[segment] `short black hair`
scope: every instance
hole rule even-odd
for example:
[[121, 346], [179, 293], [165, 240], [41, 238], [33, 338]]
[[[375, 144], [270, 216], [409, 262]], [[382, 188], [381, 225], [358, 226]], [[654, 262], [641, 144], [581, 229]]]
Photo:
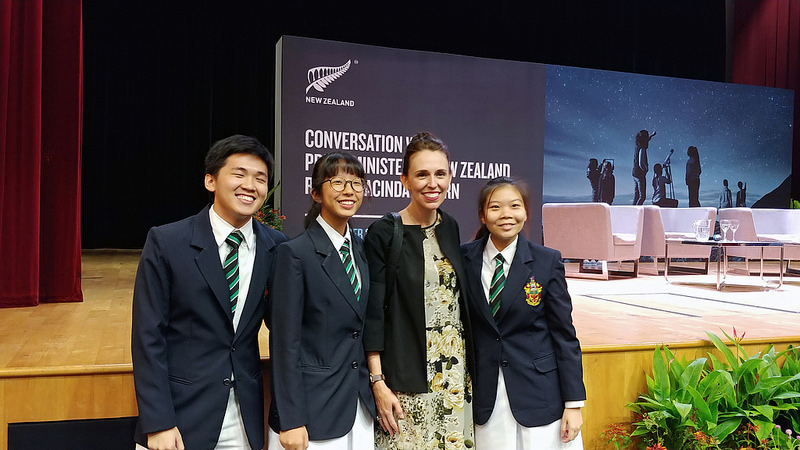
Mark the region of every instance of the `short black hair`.
[[216, 177], [220, 169], [224, 166], [226, 161], [229, 156], [242, 153], [254, 155], [263, 160], [267, 166], [268, 174], [271, 177], [274, 167], [274, 159], [266, 147], [255, 137], [242, 135], [233, 135], [216, 141], [212, 146], [205, 157], [205, 169], [206, 173]]

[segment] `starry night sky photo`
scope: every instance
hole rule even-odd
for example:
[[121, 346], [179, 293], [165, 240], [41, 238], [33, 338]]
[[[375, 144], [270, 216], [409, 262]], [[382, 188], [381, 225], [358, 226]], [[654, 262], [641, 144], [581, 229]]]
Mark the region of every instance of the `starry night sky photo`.
[[589, 158], [613, 159], [615, 164], [616, 194], [613, 204], [628, 205], [633, 202], [633, 177], [634, 136], [642, 129], [657, 133], [650, 142], [647, 152], [650, 168], [647, 174], [646, 204], [651, 204], [653, 165], [664, 162], [672, 148], [671, 164], [674, 192], [680, 207], [688, 207], [688, 193], [684, 178], [688, 146], [697, 146], [701, 162], [700, 201], [702, 206], [717, 206], [723, 178], [727, 178], [735, 200], [738, 181], [747, 182], [747, 207], [778, 186], [791, 174], [793, 94], [788, 90], [556, 66], [548, 66], [545, 132], [543, 202], [591, 202], [591, 188], [586, 173]]

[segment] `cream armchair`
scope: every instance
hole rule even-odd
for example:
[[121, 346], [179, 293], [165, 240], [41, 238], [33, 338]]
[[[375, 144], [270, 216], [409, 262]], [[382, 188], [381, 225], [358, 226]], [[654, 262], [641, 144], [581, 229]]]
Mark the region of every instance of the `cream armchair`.
[[[790, 269], [791, 261], [800, 261], [800, 210], [792, 209], [750, 208], [728, 208], [719, 210], [719, 219], [734, 219], [739, 220], [739, 227], [735, 234], [735, 239], [739, 241], [783, 242], [789, 244], [784, 246], [784, 260], [787, 261], [786, 270], [795, 274], [800, 273], [797, 269]], [[748, 273], [749, 271], [749, 259], [761, 259], [761, 248], [748, 248], [732, 247], [727, 249], [727, 256], [745, 257]], [[780, 247], [768, 247], [763, 249], [764, 259], [780, 259]], [[728, 238], [732, 239], [733, 233], [728, 230]]]
[[[598, 273], [602, 279], [608, 279], [609, 274], [633, 276], [638, 276], [638, 264], [642, 242], [642, 231], [644, 212], [642, 206], [610, 206], [604, 203], [549, 203], [542, 206], [544, 245], [559, 250], [563, 258], [582, 260], [578, 274], [568, 272], [567, 276], [591, 276]], [[608, 271], [608, 261], [624, 262], [630, 260], [633, 264], [633, 270], [625, 272], [620, 270]], [[584, 269], [583, 260], [597, 260], [602, 263], [599, 270]]]
[[[668, 208], [662, 208], [648, 205], [644, 207], [644, 219], [641, 255], [653, 257], [654, 269], [659, 274], [658, 259], [665, 257], [666, 239], [676, 239], [685, 240], [696, 238], [692, 225], [696, 220], [705, 219], [710, 219], [713, 225], [716, 215], [716, 209], [712, 207]], [[683, 272], [707, 274], [711, 250], [711, 246], [706, 246], [671, 244], [669, 251], [670, 261], [674, 258], [689, 259], [702, 259], [705, 264], [703, 268], [689, 267], [675, 267], [677, 273]], [[674, 266], [670, 262], [670, 274]]]

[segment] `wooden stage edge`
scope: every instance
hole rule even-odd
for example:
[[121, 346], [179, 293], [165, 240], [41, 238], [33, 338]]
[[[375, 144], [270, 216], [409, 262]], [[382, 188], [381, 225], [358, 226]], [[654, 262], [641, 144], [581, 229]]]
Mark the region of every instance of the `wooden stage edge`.
[[[584, 447], [589, 450], [609, 448], [599, 435], [610, 423], [631, 421], [632, 414], [624, 405], [635, 400], [646, 387], [646, 374], [651, 373], [653, 351], [657, 345], [667, 345], [680, 358], [690, 360], [717, 352], [705, 335], [706, 330], [721, 336], [720, 328], [731, 334], [731, 326], [748, 333], [742, 345], [750, 355], [772, 344], [779, 350], [800, 345], [800, 281], [788, 281], [780, 291], [737, 289], [720, 293], [703, 285], [703, 278], [695, 285], [663, 283], [663, 277], [649, 276], [645, 272], [636, 280], [588, 281], [568, 280], [575, 307], [574, 319], [583, 350], [584, 379], [588, 396], [583, 413], [584, 425], [582, 430]], [[0, 449], [8, 449], [8, 423], [132, 417], [137, 414], [130, 357], [130, 303], [138, 251], [84, 251], [83, 266], [84, 303], [45, 304], [32, 308], [0, 309]], [[267, 354], [268, 332], [263, 328], [260, 336], [263, 368], [268, 371], [269, 359]]]
[[[81, 419], [94, 419], [135, 416], [137, 412], [134, 398], [132, 368], [130, 364], [91, 366], [82, 365], [41, 368], [8, 368], [0, 370], [0, 401], [2, 405], [2, 432], [0, 436], [0, 448], [7, 448], [8, 424], [18, 422], [42, 422]], [[651, 344], [622, 345], [596, 345], [583, 348], [584, 375], [588, 396], [584, 413], [583, 440], [586, 449], [608, 449], [599, 434], [613, 422], [631, 422], [632, 414], [624, 405], [635, 400], [646, 387], [645, 374], [649, 374], [655, 345]], [[678, 357], [690, 360], [716, 351], [709, 340], [665, 343]], [[772, 344], [780, 350], [790, 345], [800, 345], [800, 336], [787, 336], [782, 338], [749, 340], [744, 346], [749, 355], [761, 350], [768, 344]], [[264, 371], [269, 370], [269, 359], [263, 358]], [[266, 391], [265, 406], [270, 401]]]

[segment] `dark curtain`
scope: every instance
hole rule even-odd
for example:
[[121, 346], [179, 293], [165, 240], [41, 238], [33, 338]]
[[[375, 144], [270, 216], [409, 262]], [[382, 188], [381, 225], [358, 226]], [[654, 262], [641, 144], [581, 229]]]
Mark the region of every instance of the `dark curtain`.
[[735, 1], [732, 82], [737, 83], [795, 90], [793, 139], [792, 190], [795, 200], [800, 200], [797, 196], [800, 191], [800, 155], [800, 96], [797, 92], [800, 88], [800, 2], [793, 0], [765, 0], [761, 1]]
[[40, 302], [81, 301], [80, 274], [80, 196], [82, 79], [81, 2], [72, 0], [27, 1], [23, 0], [2, 0], [0, 7], [0, 307], [33, 306]]
[[672, 0], [639, 2], [627, 0], [596, 2], [555, 1], [538, 2], [402, 2], [180, 1], [117, 0], [84, 2], [85, 60], [83, 202], [83, 248], [141, 248], [149, 228], [197, 213], [209, 199], [203, 185], [203, 157], [213, 141], [235, 133], [254, 135], [272, 149], [274, 136], [274, 77], [275, 45], [282, 34], [417, 50], [716, 81], [725, 81], [725, 1]]

